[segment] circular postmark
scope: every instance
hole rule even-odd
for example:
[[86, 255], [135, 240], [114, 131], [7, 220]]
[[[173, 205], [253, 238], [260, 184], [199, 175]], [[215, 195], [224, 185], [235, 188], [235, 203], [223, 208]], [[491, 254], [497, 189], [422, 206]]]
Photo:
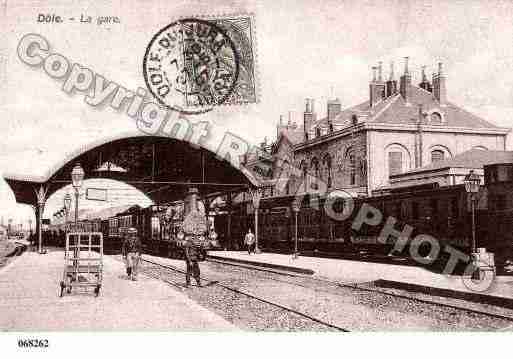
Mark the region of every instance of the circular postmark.
[[206, 112], [216, 105], [222, 104], [231, 96], [239, 75], [239, 54], [233, 41], [229, 38], [224, 30], [211, 21], [190, 18], [176, 21], [161, 29], [151, 40], [146, 50], [143, 63], [143, 73], [147, 87], [160, 104], [169, 108], [188, 114], [194, 114]]

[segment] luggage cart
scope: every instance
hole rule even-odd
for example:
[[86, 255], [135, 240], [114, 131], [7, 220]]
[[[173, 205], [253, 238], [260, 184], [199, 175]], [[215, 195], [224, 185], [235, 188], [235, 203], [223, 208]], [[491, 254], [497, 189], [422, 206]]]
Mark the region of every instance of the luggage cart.
[[101, 232], [72, 232], [66, 234], [66, 243], [64, 255], [65, 266], [64, 267], [63, 278], [60, 284], [60, 296], [62, 297], [65, 291], [70, 294], [73, 287], [94, 287], [95, 296], [99, 295], [102, 283], [103, 271], [103, 236]]

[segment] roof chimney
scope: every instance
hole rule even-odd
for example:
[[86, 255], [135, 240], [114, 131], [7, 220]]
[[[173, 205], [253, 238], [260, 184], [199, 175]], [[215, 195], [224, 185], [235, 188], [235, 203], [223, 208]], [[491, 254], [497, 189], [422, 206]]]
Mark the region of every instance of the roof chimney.
[[405, 57], [405, 68], [404, 73], [400, 78], [400, 92], [406, 103], [409, 103], [410, 98], [411, 76], [409, 72], [408, 65], [409, 57]]
[[393, 78], [395, 77], [394, 72], [394, 64], [393, 60], [390, 64], [390, 70], [389, 79], [386, 83], [386, 95], [385, 95], [387, 98], [397, 93], [397, 81]]
[[308, 99], [308, 98], [304, 101], [306, 101], [306, 105], [304, 115], [304, 125], [303, 123], [304, 131], [304, 141], [308, 141], [309, 137], [308, 133], [312, 125], [314, 120], [313, 110], [314, 102], [313, 104], [313, 99]]
[[422, 66], [422, 80], [418, 87], [420, 87], [425, 90], [431, 92], [432, 92], [432, 88], [431, 84], [428, 80], [425, 72], [426, 66]]
[[446, 101], [447, 101], [446, 88], [446, 78], [443, 72], [443, 66], [442, 62], [438, 62], [438, 74], [433, 74], [433, 94], [435, 98], [439, 101], [440, 105], [445, 105]]
[[334, 99], [328, 100], [327, 105], [327, 114], [328, 122], [331, 123], [334, 118], [341, 112], [341, 104], [340, 99], [336, 98]]
[[[372, 107], [376, 104], [381, 101], [385, 98], [385, 85], [382, 81], [382, 71], [381, 62], [379, 62], [379, 66], [372, 66], [373, 74], [373, 81], [369, 85], [369, 94], [370, 92], [369, 101], [370, 107]], [[377, 70], [379, 74], [377, 79], [376, 75]]]

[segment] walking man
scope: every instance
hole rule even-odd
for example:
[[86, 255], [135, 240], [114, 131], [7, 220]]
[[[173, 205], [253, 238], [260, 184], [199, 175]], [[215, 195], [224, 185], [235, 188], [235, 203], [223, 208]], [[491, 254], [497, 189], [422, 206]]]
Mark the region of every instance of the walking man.
[[127, 232], [122, 248], [122, 255], [125, 260], [128, 279], [135, 281], [137, 280], [137, 271], [140, 258], [141, 254], [141, 242], [137, 233], [137, 229], [132, 227], [127, 230]]
[[198, 261], [202, 259], [201, 247], [197, 246], [188, 240], [184, 245], [184, 250], [186, 265], [186, 287], [190, 287], [191, 278], [191, 274], [197, 283], [197, 287], [201, 287], [200, 270]]
[[255, 237], [251, 230], [251, 228], [249, 228], [248, 232], [245, 237], [244, 244], [246, 245], [249, 256], [251, 253], [251, 252], [255, 253], [255, 246], [254, 248], [255, 241]]

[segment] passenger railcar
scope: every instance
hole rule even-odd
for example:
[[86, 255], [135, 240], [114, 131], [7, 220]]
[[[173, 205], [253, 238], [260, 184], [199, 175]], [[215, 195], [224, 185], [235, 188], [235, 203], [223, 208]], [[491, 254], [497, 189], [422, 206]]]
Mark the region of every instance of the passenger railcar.
[[[463, 185], [439, 188], [435, 185], [411, 187], [407, 190], [397, 190], [385, 195], [366, 198], [353, 198], [351, 203], [347, 200], [338, 199], [331, 204], [326, 203], [326, 198], [303, 197], [297, 219], [297, 227], [299, 247], [301, 251], [322, 253], [329, 255], [348, 253], [370, 252], [382, 254], [389, 254], [395, 243], [395, 239], [392, 235], [385, 238], [379, 236], [388, 218], [393, 218], [395, 229], [400, 231], [407, 225], [412, 227], [410, 241], [418, 234], [427, 234], [437, 239], [441, 246], [449, 245], [462, 249], [467, 249], [471, 235], [469, 206], [466, 193]], [[293, 195], [276, 198], [265, 198], [261, 200], [259, 212], [259, 247], [265, 250], [289, 253], [294, 250], [295, 224], [295, 214], [292, 210]], [[243, 239], [248, 228], [254, 228], [254, 215], [249, 204], [239, 207], [236, 215], [231, 218], [230, 234], [232, 239], [226, 247], [236, 249], [241, 248]], [[360, 226], [355, 225], [355, 220], [364, 204], [377, 210], [383, 218], [377, 225], [364, 224]], [[479, 236], [487, 237], [485, 221], [486, 215], [478, 216]], [[326, 206], [330, 207], [340, 220], [327, 215]]]

